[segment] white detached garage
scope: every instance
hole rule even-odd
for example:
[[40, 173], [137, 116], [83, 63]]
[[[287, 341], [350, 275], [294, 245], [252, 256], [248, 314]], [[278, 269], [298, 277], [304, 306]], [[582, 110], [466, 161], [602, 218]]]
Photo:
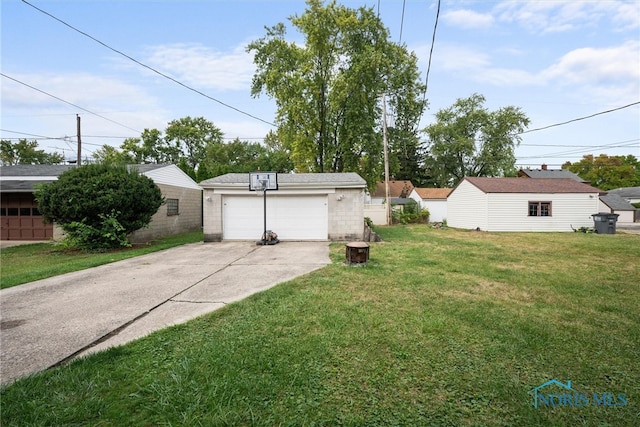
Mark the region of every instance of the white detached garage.
[[[278, 174], [278, 190], [267, 191], [266, 200], [266, 228], [275, 232], [280, 240], [359, 240], [363, 238], [364, 222], [364, 195], [366, 183], [360, 176], [354, 173], [321, 173], [317, 174]], [[202, 181], [200, 185], [204, 191], [203, 225], [205, 241], [238, 240], [257, 240], [261, 238], [264, 228], [264, 204], [263, 193], [249, 190], [250, 174], [228, 174]]]
[[456, 186], [447, 198], [448, 226], [465, 229], [479, 229], [485, 231], [539, 232], [570, 231], [574, 228], [594, 226], [592, 214], [599, 212], [599, 195], [603, 193], [598, 189], [570, 178], [547, 179], [541, 178], [514, 178], [466, 177]]

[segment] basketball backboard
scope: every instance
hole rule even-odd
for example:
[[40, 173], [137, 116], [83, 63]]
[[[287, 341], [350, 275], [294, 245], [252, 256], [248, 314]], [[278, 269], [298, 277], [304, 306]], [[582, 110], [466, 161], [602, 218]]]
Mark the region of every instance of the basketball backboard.
[[250, 185], [249, 187], [250, 191], [269, 191], [278, 189], [277, 176], [277, 172], [251, 172], [250, 175]]

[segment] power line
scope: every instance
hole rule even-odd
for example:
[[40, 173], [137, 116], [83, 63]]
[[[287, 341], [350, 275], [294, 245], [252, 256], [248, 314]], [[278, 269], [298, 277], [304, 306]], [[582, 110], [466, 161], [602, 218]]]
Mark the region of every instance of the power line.
[[598, 146], [591, 147], [586, 149], [584, 148], [577, 149], [545, 154], [533, 156], [518, 156], [518, 159], [529, 159], [546, 158], [550, 158], [562, 156], [574, 155], [586, 153], [591, 152], [597, 150], [609, 150], [623, 148], [633, 147], [637, 145], [639, 140], [632, 140], [628, 141], [625, 141]]
[[35, 137], [37, 137], [37, 139], [48, 139], [59, 140], [63, 140], [66, 138], [64, 137], [51, 137], [47, 136], [28, 133], [16, 131], [5, 129], [0, 129], [1, 132], [6, 132], [11, 133], [28, 136]]
[[596, 117], [596, 116], [605, 114], [620, 110], [636, 105], [640, 104], [640, 101], [612, 109], [600, 112], [586, 116], [573, 119], [567, 121], [546, 126], [539, 128], [532, 129], [521, 132], [516, 135], [519, 135], [547, 129], [567, 124], [574, 122]]
[[405, 8], [406, 0], [403, 0], [402, 12], [401, 19], [400, 31], [399, 38], [399, 43], [401, 43], [402, 39], [403, 30], [403, 26], [405, 13]]
[[31, 89], [51, 97], [62, 102], [84, 111], [108, 121], [138, 133], [140, 133], [140, 131], [132, 128], [96, 113], [65, 100], [57, 96], [51, 94], [43, 90], [37, 88], [5, 74], [0, 72], [1, 76], [11, 80], [27, 87]]
[[275, 124], [260, 118], [223, 102], [204, 93], [192, 87], [187, 85], [172, 77], [159, 71], [114, 48], [99, 40], [85, 32], [84, 32], [44, 10], [39, 8], [25, 0], [22, 0], [22, 2], [57, 21], [71, 29], [81, 34], [108, 49], [155, 73], [179, 85], [204, 97], [220, 104], [228, 108], [247, 116], [260, 121], [271, 126], [275, 126]]
[[[425, 82], [425, 88], [423, 94], [423, 104], [425, 103], [428, 86], [428, 83], [430, 72], [435, 41], [436, 34], [438, 23], [440, 11], [441, 2], [442, 1], [438, 0], [436, 16], [433, 31], [431, 44], [426, 75]], [[422, 115], [418, 118], [417, 128], [419, 128]]]
[[[594, 148], [605, 147], [611, 144], [604, 145], [581, 145], [559, 144], [533, 144], [521, 143], [517, 146], [524, 146], [543, 147], [566, 148]], [[633, 142], [640, 141], [640, 139], [631, 139], [633, 140], [628, 140], [617, 142], [612, 144], [620, 144]]]

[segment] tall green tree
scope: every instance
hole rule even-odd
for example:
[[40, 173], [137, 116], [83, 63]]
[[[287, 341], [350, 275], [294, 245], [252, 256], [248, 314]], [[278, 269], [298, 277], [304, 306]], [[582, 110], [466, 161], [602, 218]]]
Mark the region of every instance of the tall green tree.
[[0, 140], [0, 159], [3, 165], [17, 165], [40, 164], [60, 164], [65, 161], [64, 156], [58, 153], [47, 153], [42, 149], [38, 149], [38, 143], [36, 140], [30, 141], [21, 138], [18, 142], [14, 143], [9, 140]]
[[198, 181], [228, 173], [239, 173], [257, 171], [271, 171], [285, 173], [289, 172], [293, 169], [293, 165], [286, 151], [281, 149], [278, 143], [268, 137], [265, 144], [243, 141], [239, 139], [229, 142], [212, 144], [208, 146], [206, 159], [200, 166], [197, 176]]
[[156, 164], [171, 163], [180, 158], [182, 153], [166, 144], [161, 131], [156, 129], [145, 129], [139, 137], [128, 138], [124, 140], [119, 149], [112, 146], [106, 145], [97, 150], [94, 154], [94, 158], [101, 163], [116, 164], [138, 164], [151, 163]]
[[[95, 161], [102, 164], [119, 165], [134, 164], [136, 162], [133, 156], [129, 153], [121, 149], [106, 144], [101, 147], [95, 150], [93, 154], [93, 157]], [[125, 143], [130, 140], [134, 140], [137, 138], [131, 138], [124, 141], [123, 147]]]
[[275, 134], [269, 132], [263, 144], [237, 140], [228, 143], [224, 142], [222, 132], [212, 123], [201, 117], [197, 118], [185, 117], [168, 123], [164, 137], [161, 131], [154, 129], [145, 129], [139, 138], [128, 138], [121, 145], [119, 149], [111, 146], [105, 145], [94, 154], [94, 158], [100, 163], [114, 165], [152, 163], [174, 163], [198, 182], [221, 174], [235, 172], [248, 172], [257, 170], [283, 172], [290, 172], [293, 168], [289, 153], [282, 145]]
[[583, 156], [580, 161], [573, 163], [567, 162], [562, 165], [562, 169], [567, 169], [575, 173], [592, 185], [602, 190], [608, 190], [616, 188], [640, 186], [640, 161], [634, 155], [620, 156], [609, 156], [605, 154], [601, 154], [595, 158], [592, 154]]
[[208, 147], [215, 144], [221, 144], [223, 140], [223, 132], [211, 122], [202, 117], [192, 118], [188, 116], [183, 118], [169, 122], [165, 132], [164, 143], [159, 149], [165, 159], [170, 162], [179, 164], [185, 172], [193, 175], [202, 161], [206, 158]]
[[512, 106], [503, 107], [495, 111], [490, 111], [484, 106], [485, 96], [474, 94], [468, 98], [459, 99], [450, 107], [438, 111], [435, 116], [437, 121], [424, 130], [428, 138], [426, 164], [432, 185], [440, 187], [450, 187], [455, 185], [466, 176], [484, 176], [497, 177], [515, 174], [515, 148], [521, 141], [519, 134], [525, 130], [531, 120], [519, 108]]
[[408, 122], [400, 121], [407, 133], [415, 135], [415, 119], [422, 113], [425, 103], [421, 98], [424, 87], [420, 81], [416, 57], [405, 48], [389, 41], [389, 33], [371, 8], [349, 9], [332, 1], [325, 6], [321, 0], [307, 0], [307, 10], [301, 15], [288, 18], [292, 25], [304, 38], [304, 44], [286, 40], [286, 27], [282, 22], [268, 29], [264, 37], [249, 44], [247, 50], [253, 53], [257, 70], [253, 78], [252, 95], [257, 97], [263, 92], [277, 101], [276, 120], [278, 138], [289, 152], [296, 170], [302, 172], [331, 172], [356, 171], [372, 186], [381, 176], [383, 164], [381, 125], [382, 121], [381, 96], [387, 93], [390, 103]]

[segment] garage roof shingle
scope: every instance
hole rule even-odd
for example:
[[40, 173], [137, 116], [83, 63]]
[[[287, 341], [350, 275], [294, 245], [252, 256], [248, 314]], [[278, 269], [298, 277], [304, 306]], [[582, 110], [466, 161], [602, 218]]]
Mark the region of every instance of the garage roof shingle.
[[543, 178], [518, 178], [506, 177], [502, 178], [486, 177], [466, 177], [465, 179], [485, 193], [592, 193], [607, 194], [598, 189], [570, 178], [547, 179]]
[[[76, 167], [76, 165], [46, 165], [18, 165], [4, 166], [0, 167], [0, 189], [4, 192], [33, 192], [35, 184], [48, 183], [54, 181], [63, 173], [71, 169]], [[168, 166], [167, 164], [143, 164], [139, 165], [127, 165], [128, 169], [135, 168], [138, 172], [143, 174], [150, 171]]]
[[608, 194], [603, 196], [600, 196], [600, 200], [610, 208], [616, 211], [632, 211], [636, 210], [633, 205], [632, 205], [623, 198], [615, 194]]
[[[279, 186], [282, 185], [302, 186], [309, 185], [329, 185], [338, 187], [343, 186], [366, 186], [366, 181], [356, 173], [296, 173], [292, 174], [286, 173], [278, 173], [277, 177]], [[248, 186], [250, 181], [250, 173], [230, 173], [205, 180], [199, 183], [203, 187], [232, 186]]]
[[453, 189], [450, 188], [415, 188], [415, 190], [419, 196], [423, 199], [446, 199]]

